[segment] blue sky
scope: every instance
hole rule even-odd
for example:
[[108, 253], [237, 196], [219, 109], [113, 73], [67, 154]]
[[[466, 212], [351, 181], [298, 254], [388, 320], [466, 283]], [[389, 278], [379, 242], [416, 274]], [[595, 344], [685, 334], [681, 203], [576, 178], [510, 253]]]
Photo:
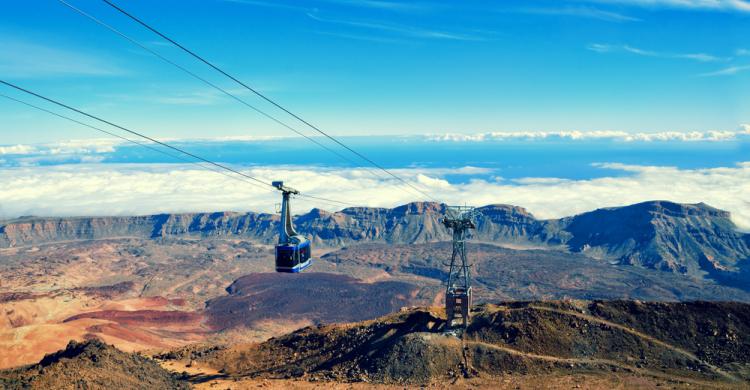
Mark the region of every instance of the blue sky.
[[[216, 0], [119, 2], [122, 6], [326, 130], [338, 135], [452, 133], [511, 131], [611, 130], [632, 132], [735, 130], [750, 119], [750, 3], [739, 0], [458, 1], [321, 0], [317, 1]], [[8, 3], [0, 16], [0, 72], [2, 78], [51, 96], [111, 120], [158, 137], [213, 137], [247, 135], [290, 135], [285, 130], [177, 70], [53, 0]], [[90, 131], [0, 98], [1, 144], [42, 142], [98, 136]], [[98, 1], [68, 0], [170, 58], [263, 108], [271, 109]], [[4, 87], [0, 93], [33, 101]]]

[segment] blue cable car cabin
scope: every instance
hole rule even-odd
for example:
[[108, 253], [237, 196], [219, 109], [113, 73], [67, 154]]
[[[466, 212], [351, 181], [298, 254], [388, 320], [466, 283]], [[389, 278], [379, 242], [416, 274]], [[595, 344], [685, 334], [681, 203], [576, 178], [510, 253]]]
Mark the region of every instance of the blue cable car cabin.
[[283, 196], [279, 236], [279, 240], [275, 249], [276, 269], [277, 272], [298, 273], [310, 266], [311, 262], [311, 243], [307, 238], [297, 233], [294, 229], [290, 207], [290, 194], [298, 194], [298, 191], [288, 187], [285, 187], [281, 181], [275, 181], [271, 184], [281, 191]]
[[297, 245], [276, 245], [276, 271], [294, 273], [300, 272], [306, 268], [311, 264], [311, 250], [310, 241], [307, 240]]

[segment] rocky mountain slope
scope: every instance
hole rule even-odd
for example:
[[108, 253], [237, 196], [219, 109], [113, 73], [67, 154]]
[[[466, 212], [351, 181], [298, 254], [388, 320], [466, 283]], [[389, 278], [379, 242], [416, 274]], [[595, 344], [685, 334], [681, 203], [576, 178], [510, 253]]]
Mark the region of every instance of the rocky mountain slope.
[[0, 371], [0, 388], [7, 389], [116, 389], [189, 389], [191, 385], [180, 380], [173, 374], [165, 370], [152, 360], [136, 354], [125, 353], [98, 340], [91, 340], [79, 343], [72, 341], [63, 350], [47, 355], [37, 364], [6, 371]]
[[70, 343], [62, 350], [46, 355], [39, 363], [0, 372], [0, 388], [170, 389], [203, 388], [390, 389], [428, 385], [432, 388], [521, 388], [531, 387], [560, 388], [746, 388], [750, 377], [750, 305], [738, 303], [648, 303], [637, 301], [530, 301], [479, 305], [472, 308], [471, 324], [460, 337], [445, 334], [444, 312], [437, 308], [414, 308], [359, 323], [309, 326], [261, 343], [225, 345], [200, 344], [187, 346], [155, 355], [153, 359], [139, 354], [123, 352], [96, 339]]
[[712, 273], [736, 270], [738, 262], [750, 258], [750, 235], [737, 232], [728, 212], [716, 209], [704, 204], [685, 205], [668, 202], [648, 202], [627, 207], [602, 209], [559, 221], [571, 238], [566, 243], [572, 251], [579, 251], [593, 256], [616, 259], [620, 264], [638, 265], [656, 269], [695, 274], [702, 270]]
[[[662, 201], [653, 201], [622, 207], [602, 209], [556, 220], [539, 220], [522, 208], [508, 205], [491, 205], [478, 208], [481, 214], [474, 240], [499, 244], [554, 248], [581, 253], [596, 259], [700, 277], [706, 275], [727, 284], [741, 287], [750, 285], [750, 235], [738, 232], [728, 213], [703, 204], [680, 204]], [[209, 213], [161, 215], [133, 217], [43, 218], [28, 217], [0, 224], [0, 248], [32, 245], [71, 240], [84, 240], [119, 237], [135, 237], [152, 239], [229, 237], [244, 238], [265, 243], [274, 243], [279, 216], [268, 214], [222, 212]], [[365, 208], [350, 208], [334, 213], [317, 209], [296, 217], [295, 222], [299, 230], [310, 237], [319, 246], [335, 247], [365, 242], [374, 242], [398, 244], [443, 241], [450, 239], [449, 233], [439, 222], [445, 210], [443, 205], [422, 202], [409, 204], [391, 209]]]
[[369, 321], [353, 324], [308, 327], [263, 343], [222, 348], [186, 348], [168, 357], [174, 359], [196, 359], [226, 374], [229, 379], [256, 378], [298, 378], [309, 381], [360, 381], [381, 383], [422, 385], [453, 381], [467, 377], [496, 378], [505, 375], [549, 375], [594, 373], [605, 376], [620, 373], [658, 379], [676, 384], [742, 387], [750, 378], [750, 305], [735, 303], [644, 303], [636, 301], [548, 301], [504, 303], [474, 307], [470, 325], [462, 338], [444, 335], [444, 314], [438, 309], [411, 309]]

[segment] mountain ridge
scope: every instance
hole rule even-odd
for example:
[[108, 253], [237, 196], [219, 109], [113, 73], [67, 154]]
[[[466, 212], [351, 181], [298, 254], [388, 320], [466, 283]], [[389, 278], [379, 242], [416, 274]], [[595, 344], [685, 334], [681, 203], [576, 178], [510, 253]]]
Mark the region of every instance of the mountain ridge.
[[[750, 279], [750, 234], [739, 232], [729, 213], [703, 203], [683, 204], [666, 201], [648, 201], [627, 206], [603, 208], [560, 219], [538, 219], [522, 207], [503, 204], [492, 204], [476, 208], [481, 213], [473, 239], [483, 242], [560, 249], [585, 255], [598, 260], [700, 277], [706, 276], [729, 283], [741, 284]], [[279, 216], [265, 213], [213, 212], [207, 213], [164, 214], [129, 217], [93, 217], [23, 218], [0, 223], [0, 248], [43, 244], [56, 241], [85, 240], [130, 236], [153, 239], [188, 238], [240, 238], [271, 244], [275, 243]], [[336, 247], [369, 242], [406, 244], [448, 241], [452, 237], [439, 221], [446, 209], [445, 205], [432, 202], [413, 202], [390, 209], [384, 208], [352, 207], [336, 212], [315, 209], [294, 218], [297, 229], [319, 246]]]

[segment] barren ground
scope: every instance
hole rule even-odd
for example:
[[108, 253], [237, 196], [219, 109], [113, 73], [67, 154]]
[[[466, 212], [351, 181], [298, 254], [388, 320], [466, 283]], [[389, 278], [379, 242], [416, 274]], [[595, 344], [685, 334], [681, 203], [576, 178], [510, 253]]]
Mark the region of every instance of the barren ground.
[[[442, 304], [442, 279], [450, 245], [445, 243], [410, 245], [365, 244], [337, 250], [316, 248], [316, 260], [310, 272], [302, 275], [257, 276], [273, 272], [272, 247], [246, 241], [226, 239], [194, 239], [150, 240], [124, 237], [117, 239], [62, 242], [37, 246], [0, 249], [0, 349], [10, 353], [0, 354], [0, 368], [36, 362], [46, 354], [63, 348], [70, 339], [80, 340], [97, 337], [126, 351], [161, 351], [199, 342], [227, 345], [239, 342], [257, 342], [310, 325], [373, 318], [404, 306], [426, 306]], [[596, 298], [685, 299], [718, 298], [743, 293], [710, 283], [660, 272], [613, 266], [577, 255], [528, 248], [517, 250], [488, 245], [470, 244], [477, 302], [516, 299]], [[344, 275], [361, 280], [341, 281], [337, 275]], [[231, 294], [225, 290], [234, 283], [237, 290]]]

